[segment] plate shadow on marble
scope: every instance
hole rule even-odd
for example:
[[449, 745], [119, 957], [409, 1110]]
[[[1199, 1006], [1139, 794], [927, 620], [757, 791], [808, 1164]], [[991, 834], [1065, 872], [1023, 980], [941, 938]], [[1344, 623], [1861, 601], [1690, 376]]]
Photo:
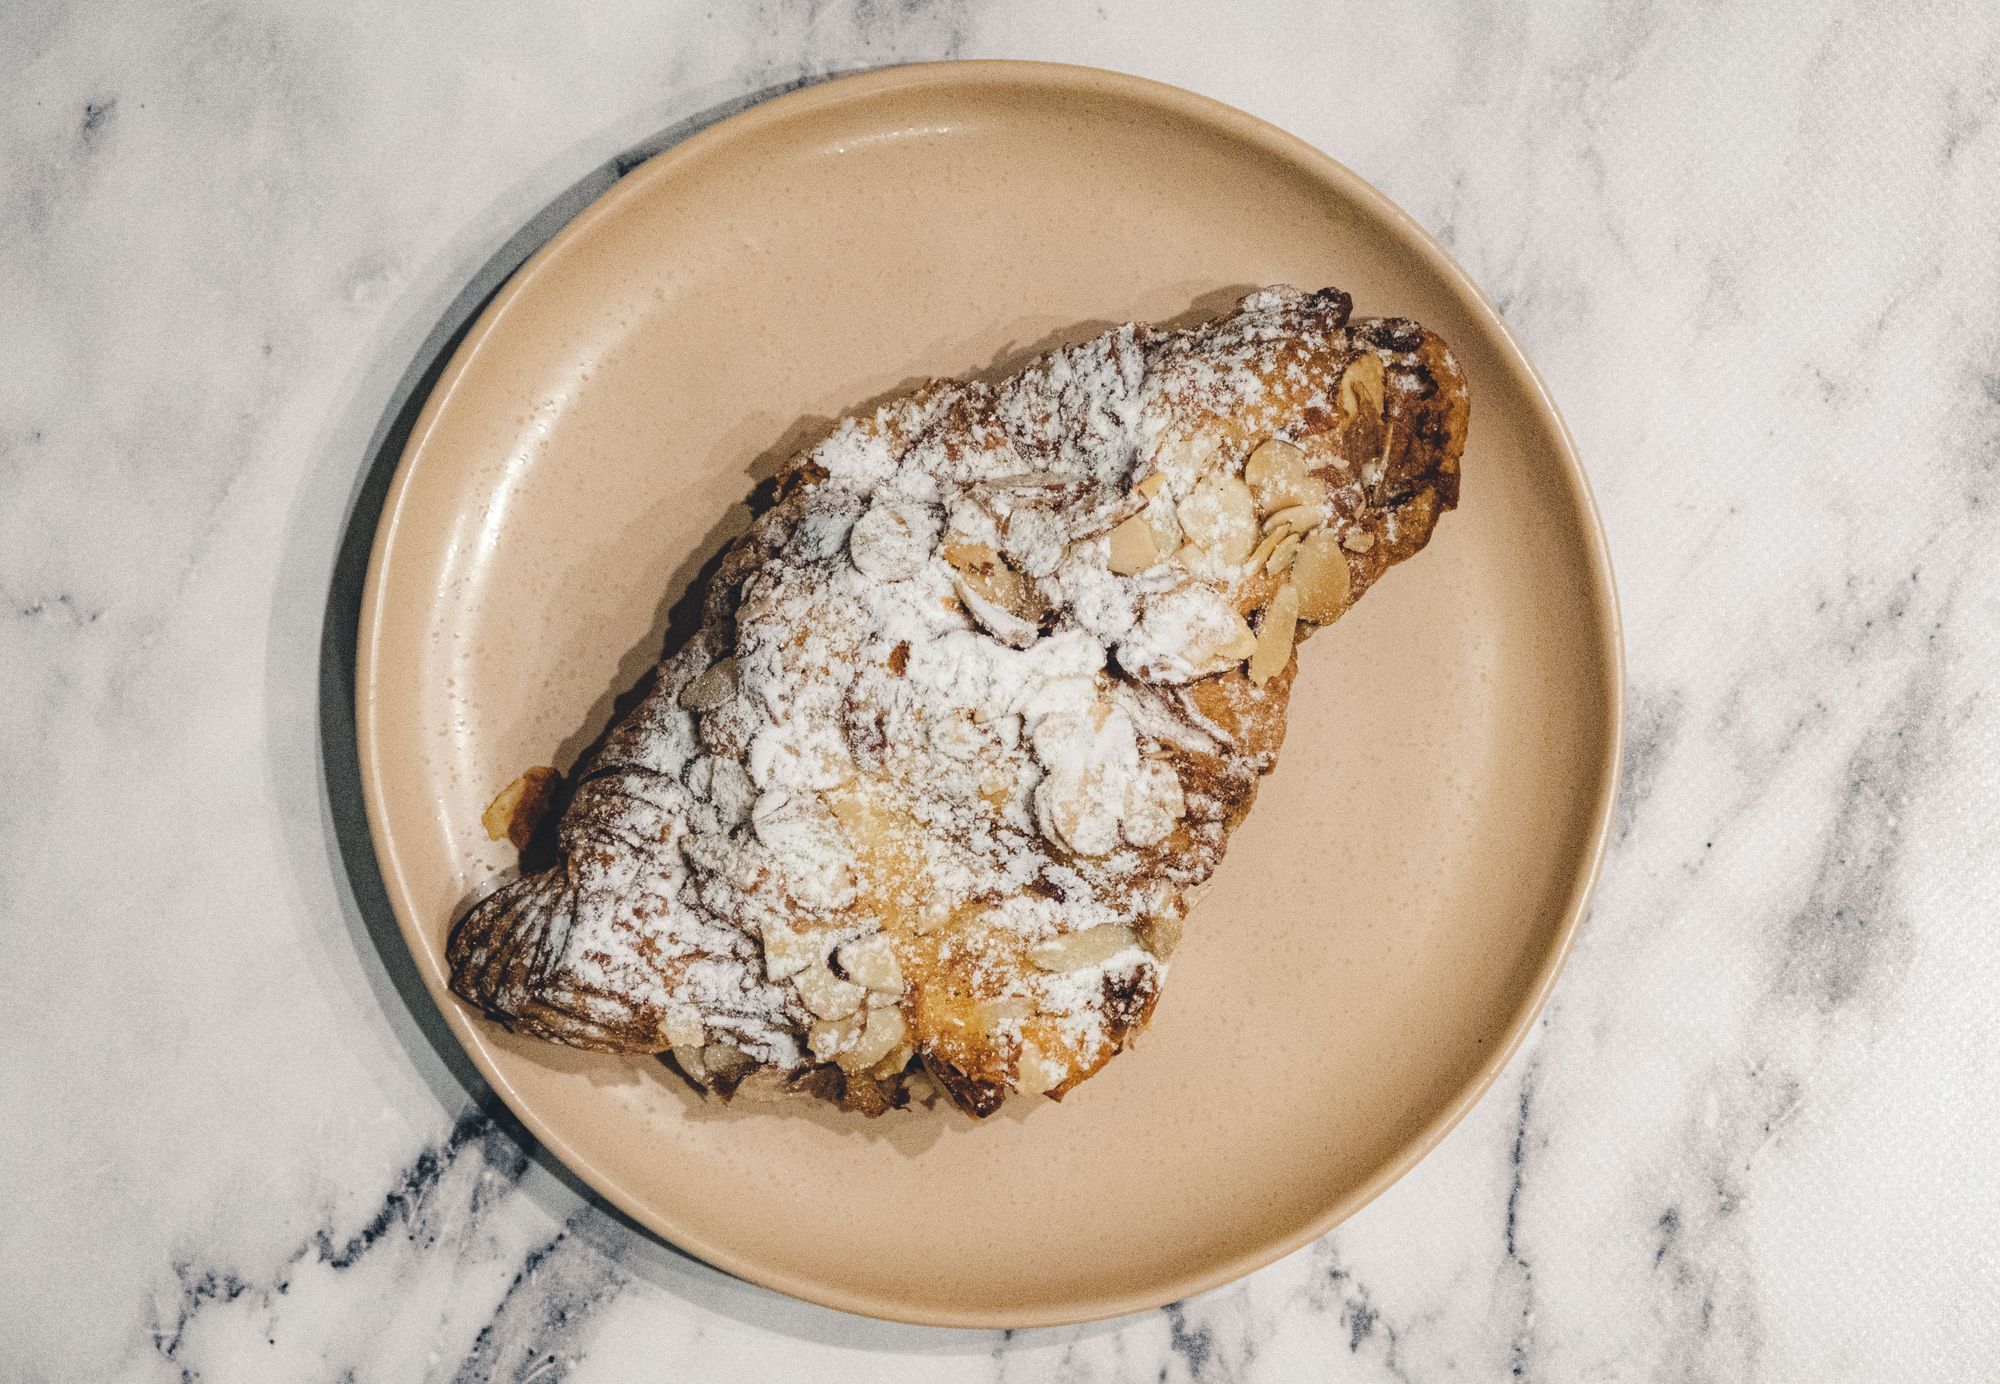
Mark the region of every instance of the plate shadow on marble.
[[[588, 171], [518, 225], [465, 281], [435, 320], [389, 322], [391, 338], [421, 330], [421, 341], [393, 379], [395, 361], [367, 363], [376, 373], [348, 392], [328, 435], [333, 440], [290, 520], [270, 657], [272, 738], [278, 745], [316, 729], [317, 812], [285, 812], [289, 849], [302, 872], [324, 871], [375, 1002], [446, 1114], [486, 1121], [526, 1154], [535, 1169], [517, 1185], [578, 1237], [597, 1246], [621, 1270], [725, 1317], [806, 1340], [877, 1350], [982, 1355], [1019, 1343], [1044, 1345], [1114, 1331], [1131, 1318], [1014, 1333], [913, 1326], [851, 1315], [786, 1296], [730, 1275], [651, 1233], [575, 1176], [521, 1124], [469, 1060], [422, 981], [386, 894], [364, 807], [355, 725], [356, 638], [369, 557], [392, 478], [423, 407], [466, 333], [523, 263], [619, 180], [651, 158], [703, 129], [772, 98], [846, 73], [806, 75], [720, 101], [658, 129]], [[620, 674], [553, 757], [566, 765], [607, 727], [615, 701], [639, 682], [660, 653], [658, 638], [636, 644], [620, 662]], [[693, 554], [660, 603], [658, 628], [750, 513], [746, 503]], [[808, 416], [788, 428], [751, 468], [758, 480], [834, 420]], [[296, 798], [279, 750], [273, 767], [281, 800]], [[316, 631], [301, 627], [310, 613], [302, 596], [323, 592]], [[309, 695], [299, 685], [316, 642], [317, 681]], [[310, 695], [317, 717], [297, 715]], [[351, 442], [366, 437], [357, 468]]]

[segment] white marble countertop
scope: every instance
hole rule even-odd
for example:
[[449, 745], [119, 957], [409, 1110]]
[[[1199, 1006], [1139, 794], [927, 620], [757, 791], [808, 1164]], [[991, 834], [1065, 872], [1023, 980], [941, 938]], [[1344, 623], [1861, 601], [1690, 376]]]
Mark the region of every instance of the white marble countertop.
[[[766, 0], [759, 4], [28, 3], [0, 19], [0, 956], [14, 1015], [0, 1074], [0, 1377], [25, 1380], [1068, 1381], [1977, 1379], [2000, 1361], [2000, 938], [2000, 31], [1994, 6], [1242, 6], [1219, 24], [1207, 5]], [[1047, 57], [1121, 68], [1195, 88], [1288, 127], [1359, 170], [1445, 239], [1519, 332], [1575, 427], [1612, 538], [1629, 638], [1631, 713], [1626, 795], [1593, 916], [1537, 1034], [1470, 1118], [1407, 1179], [1322, 1242], [1234, 1286], [1141, 1318], [1048, 1333], [954, 1333], [883, 1326], [792, 1302], [708, 1271], [627, 1227], [528, 1151], [418, 1001], [370, 877], [341, 716], [357, 566], [349, 511], [379, 502], [368, 468], [449, 333], [510, 267], [615, 175], [619, 158], [756, 91], [855, 66], [969, 55]]]

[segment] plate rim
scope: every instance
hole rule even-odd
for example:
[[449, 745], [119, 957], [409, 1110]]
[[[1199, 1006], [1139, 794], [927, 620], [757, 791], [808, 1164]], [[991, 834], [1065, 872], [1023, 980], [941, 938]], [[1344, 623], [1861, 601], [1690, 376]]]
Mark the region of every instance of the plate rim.
[[[650, 1234], [737, 1278], [824, 1307], [908, 1325], [987, 1329], [1072, 1325], [1148, 1311], [1225, 1285], [1305, 1247], [1359, 1211], [1423, 1160], [1490, 1089], [1539, 1019], [1588, 914], [1608, 844], [1623, 765], [1626, 674], [1622, 620], [1605, 529], [1572, 433], [1539, 373], [1495, 306], [1434, 236], [1374, 186], [1311, 143], [1244, 111], [1180, 87], [1111, 69], [1033, 60], [985, 59], [906, 64], [837, 77], [764, 100], [703, 129], [646, 160], [589, 203], [509, 276], [474, 320], [431, 389], [396, 463], [371, 543], [357, 629], [354, 694], [356, 748], [371, 843], [400, 932], [433, 1003], [481, 1076], [534, 1137], [585, 1184]], [[923, 1307], [764, 1264], [670, 1223], [544, 1121], [498, 1068], [485, 1035], [418, 954], [426, 948], [423, 923], [388, 821], [376, 725], [378, 649], [382, 638], [385, 587], [412, 477], [440, 416], [487, 342], [528, 287], [595, 227], [687, 164], [731, 143], [812, 113], [924, 87], [954, 89], [1007, 86], [1038, 95], [1075, 93], [1116, 99], [1203, 125], [1301, 168], [1401, 231], [1434, 274], [1493, 337], [1498, 362], [1557, 439], [1552, 456], [1580, 514], [1589, 595], [1599, 618], [1607, 674], [1601, 694], [1609, 732], [1599, 763], [1586, 843], [1552, 940], [1505, 1029], [1475, 1072], [1398, 1151], [1299, 1228], [1149, 1289], [1106, 1293], [1026, 1308]]]

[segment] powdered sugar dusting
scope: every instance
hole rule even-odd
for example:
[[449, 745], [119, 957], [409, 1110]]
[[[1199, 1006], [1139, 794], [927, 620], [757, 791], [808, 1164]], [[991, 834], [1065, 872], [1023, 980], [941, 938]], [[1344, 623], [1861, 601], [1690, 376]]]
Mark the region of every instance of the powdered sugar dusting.
[[[568, 869], [523, 884], [512, 906], [524, 919], [564, 888], [574, 904], [539, 941], [543, 966], [500, 997], [523, 1008], [555, 998], [573, 1014], [643, 1012], [699, 1081], [723, 1052], [760, 1068], [796, 1071], [831, 1058], [852, 1077], [888, 1078], [914, 1057], [950, 1071], [997, 1052], [1004, 1086], [1057, 1089], [1094, 1071], [1150, 1009], [1188, 896], [1219, 860], [1231, 811], [1270, 760], [1203, 709], [1186, 685], [1245, 657], [1243, 605], [1262, 576], [1242, 545], [1195, 543], [1235, 516], [1244, 449], [1220, 440], [1298, 434], [1309, 410], [1326, 411], [1344, 358], [1345, 298], [1272, 289], [1210, 326], [1176, 334], [1126, 326], [1040, 359], [1001, 384], [939, 382], [838, 427], [781, 477], [779, 500], [725, 558], [706, 596], [703, 622], [589, 766], [563, 826]], [[1140, 514], [1163, 551], [1138, 571], [1110, 569], [1110, 532]], [[843, 947], [885, 935], [893, 982], [844, 970]], [[1329, 493], [1319, 524], [1362, 513], [1356, 477]]]

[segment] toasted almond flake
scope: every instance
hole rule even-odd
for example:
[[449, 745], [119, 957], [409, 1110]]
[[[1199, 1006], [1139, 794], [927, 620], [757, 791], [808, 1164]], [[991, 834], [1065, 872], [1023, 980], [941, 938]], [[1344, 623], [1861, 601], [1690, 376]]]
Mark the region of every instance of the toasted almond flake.
[[1290, 565], [1301, 542], [1301, 537], [1294, 532], [1285, 535], [1263, 565], [1263, 570], [1269, 575], [1279, 575]]
[[690, 1008], [679, 1008], [670, 1011], [661, 1025], [661, 1036], [665, 1038], [671, 1048], [678, 1049], [684, 1048], [699, 1049], [707, 1043], [707, 1032], [698, 1014]]
[[698, 1083], [706, 1083], [707, 1077], [703, 1047], [692, 1045], [686, 1046], [676, 1045], [671, 1048], [672, 1056], [685, 1074], [692, 1080]]
[[949, 565], [961, 572], [968, 572], [1000, 566], [1002, 560], [996, 550], [986, 543], [960, 541], [948, 543], [941, 549], [941, 554]]
[[[908, 1040], [906, 1032], [904, 1039], [896, 1044], [883, 1058], [868, 1069], [870, 1075], [879, 1080], [884, 1080], [903, 1072], [914, 1055], [914, 1047]], [[921, 1093], [913, 1088], [911, 1093], [913, 1097], [921, 1099]]]
[[1371, 531], [1357, 529], [1349, 531], [1342, 540], [1344, 547], [1357, 554], [1369, 552], [1375, 544], [1375, 536]]
[[1256, 647], [1256, 637], [1246, 620], [1239, 615], [1237, 619], [1238, 627], [1227, 642], [1220, 646], [1217, 654], [1227, 664], [1247, 659]]
[[852, 1014], [861, 1007], [865, 994], [864, 987], [836, 977], [823, 961], [815, 961], [794, 978], [802, 1002], [808, 1010], [820, 1019], [840, 1019]]
[[1227, 581], [1232, 578], [1239, 564], [1225, 561], [1215, 553], [1191, 542], [1183, 544], [1174, 554], [1175, 562], [1194, 576], [1215, 581]]
[[1312, 478], [1305, 453], [1295, 445], [1271, 437], [1259, 444], [1250, 454], [1245, 464], [1244, 477], [1260, 514], [1268, 514], [1291, 506], [1308, 502], [1311, 497], [1307, 492]]
[[858, 571], [882, 580], [900, 580], [914, 575], [928, 561], [935, 535], [935, 520], [925, 506], [881, 497], [871, 504], [853, 525], [848, 538], [849, 559]]
[[831, 1060], [852, 1051], [864, 1032], [866, 1021], [865, 1016], [857, 1015], [831, 1020], [822, 1020], [813, 1024], [808, 1034], [808, 1045], [814, 1056], [822, 1061]]
[[1338, 405], [1341, 411], [1350, 418], [1364, 417], [1379, 418], [1382, 412], [1384, 393], [1384, 368], [1380, 357], [1365, 349], [1346, 365], [1338, 390]]
[[1375, 474], [1370, 497], [1374, 503], [1381, 504], [1386, 498], [1389, 464], [1397, 429], [1392, 425], [1385, 425], [1383, 443], [1379, 458], [1372, 464]]
[[737, 659], [732, 655], [723, 658], [688, 683], [680, 695], [679, 704], [684, 709], [698, 712], [712, 710], [735, 695], [738, 686], [739, 676]]
[[1273, 513], [1264, 521], [1263, 528], [1265, 533], [1284, 532], [1306, 533], [1323, 523], [1324, 515], [1319, 505], [1297, 505]]
[[1172, 500], [1162, 495], [1151, 499], [1143, 513], [1152, 529], [1157, 552], [1162, 555], [1174, 554], [1182, 545], [1184, 538]]
[[1152, 566], [1160, 556], [1153, 527], [1144, 514], [1129, 517], [1113, 529], [1109, 537], [1109, 569], [1120, 575], [1134, 575]]
[[1246, 559], [1258, 540], [1255, 510], [1248, 487], [1238, 478], [1222, 473], [1210, 473], [1177, 508], [1178, 522], [1191, 543], [1226, 563], [1239, 563]]
[[835, 953], [837, 962], [848, 979], [872, 992], [887, 994], [900, 994], [905, 984], [891, 943], [886, 934], [879, 934], [845, 943]]
[[1147, 476], [1134, 487], [1135, 492], [1149, 499], [1159, 494], [1166, 483], [1166, 477], [1163, 472], [1155, 471]]
[[1023, 1039], [1016, 1067], [1015, 1089], [1024, 1094], [1042, 1094], [1061, 1082], [1067, 1074], [1063, 1065], [1047, 1056], [1034, 1041]]
[[1247, 620], [1263, 609], [1275, 594], [1282, 578], [1253, 567], [1238, 588], [1232, 604], [1235, 610]]
[[905, 1026], [899, 1007], [885, 1006], [867, 1010], [864, 1028], [858, 1039], [844, 1050], [836, 1054], [835, 1061], [847, 1072], [860, 1072], [883, 1060], [904, 1038]]
[[1136, 935], [1122, 924], [1104, 924], [1031, 945], [1028, 949], [1029, 958], [1041, 971], [1066, 972], [1100, 964], [1137, 943]]
[[1127, 798], [1120, 829], [1127, 841], [1142, 848], [1154, 845], [1167, 838], [1186, 813], [1185, 796], [1177, 774], [1171, 765], [1161, 760], [1147, 760], [1142, 762], [1127, 791]]
[[1291, 535], [1287, 529], [1274, 529], [1265, 535], [1251, 555], [1247, 565], [1252, 571], [1261, 570], [1281, 543]]
[[1330, 623], [1346, 609], [1350, 598], [1351, 577], [1346, 557], [1332, 531], [1322, 530], [1304, 538], [1292, 566], [1292, 584], [1298, 592], [1300, 617], [1317, 624]]
[[1327, 482], [1318, 476], [1309, 475], [1295, 488], [1291, 491], [1289, 497], [1295, 504], [1307, 506], [1317, 511], [1323, 510], [1331, 494], [1331, 488]]
[[979, 625], [1011, 647], [1025, 647], [1039, 638], [1039, 624], [1047, 609], [1025, 577], [1008, 564], [989, 544], [973, 542], [954, 542], [943, 547], [942, 554], [957, 573], [953, 586], [961, 602]]
[[1206, 470], [1217, 446], [1216, 440], [1210, 437], [1178, 435], [1162, 439], [1152, 455], [1153, 472], [1163, 476], [1165, 485], [1179, 485], [1184, 489]]
[[1145, 920], [1139, 925], [1138, 932], [1141, 942], [1147, 951], [1164, 960], [1169, 959], [1177, 947], [1182, 935], [1182, 920], [1176, 915], [1156, 915]]
[[1261, 686], [1285, 667], [1292, 655], [1299, 610], [1299, 597], [1295, 587], [1288, 583], [1281, 587], [1264, 613], [1255, 649], [1248, 659], [1248, 677], [1253, 684]]
[[1025, 648], [1036, 642], [1040, 633], [1038, 624], [975, 589], [972, 578], [962, 575], [955, 579], [955, 589], [964, 607], [978, 625], [1002, 643], [1015, 648]]
[[774, 982], [788, 979], [822, 960], [826, 954], [826, 943], [822, 935], [813, 932], [797, 930], [778, 922], [765, 922], [760, 930], [765, 958], [766, 975]]

